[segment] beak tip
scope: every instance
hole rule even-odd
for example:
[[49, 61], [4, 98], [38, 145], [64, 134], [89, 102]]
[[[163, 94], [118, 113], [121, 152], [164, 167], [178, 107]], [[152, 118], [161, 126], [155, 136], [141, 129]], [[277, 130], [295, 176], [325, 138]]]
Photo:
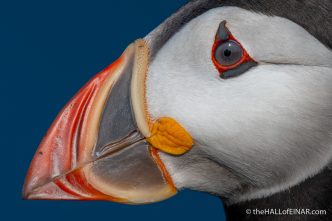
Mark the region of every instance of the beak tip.
[[33, 185], [29, 185], [32, 183], [26, 181], [26, 182], [23, 187], [22, 194], [22, 199], [25, 200], [66, 200], [66, 199], [70, 200], [74, 200], [76, 198], [68, 193], [67, 193], [59, 188], [54, 182], [50, 182], [39, 186]]
[[23, 191], [21, 196], [22, 200], [29, 200], [28, 194], [29, 196], [29, 194]]
[[27, 179], [26, 179], [23, 185], [22, 191], [21, 194], [21, 198], [24, 200], [29, 200], [30, 190], [28, 190]]
[[22, 195], [22, 200], [27, 200], [25, 201], [30, 200], [34, 200], [36, 199], [32, 197], [30, 192], [23, 192]]
[[34, 197], [33, 196], [33, 191], [29, 190], [28, 190], [24, 187], [22, 191], [21, 196], [22, 200], [34, 200], [39, 199]]

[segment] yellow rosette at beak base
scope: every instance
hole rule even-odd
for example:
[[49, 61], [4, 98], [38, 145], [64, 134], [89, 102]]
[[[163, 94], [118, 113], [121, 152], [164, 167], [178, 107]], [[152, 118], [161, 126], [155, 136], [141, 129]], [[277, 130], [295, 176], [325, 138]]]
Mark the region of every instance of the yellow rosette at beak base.
[[187, 152], [192, 148], [194, 143], [192, 138], [190, 134], [175, 120], [168, 117], [164, 117], [159, 119], [152, 125], [151, 136], [147, 138], [147, 141], [154, 147], [166, 153], [174, 155], [181, 155]]

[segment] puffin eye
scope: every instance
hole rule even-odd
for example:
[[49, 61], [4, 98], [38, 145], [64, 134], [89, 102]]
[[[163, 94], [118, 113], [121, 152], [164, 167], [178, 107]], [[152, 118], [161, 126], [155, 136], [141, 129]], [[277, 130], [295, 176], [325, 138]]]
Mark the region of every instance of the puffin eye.
[[228, 40], [217, 47], [215, 51], [215, 58], [218, 62], [220, 65], [227, 66], [233, 65], [240, 61], [243, 55], [243, 51], [240, 45], [236, 42], [232, 40]]
[[242, 74], [252, 67], [258, 64], [253, 60], [235, 37], [231, 33], [226, 26], [226, 21], [222, 21], [219, 26], [217, 33], [215, 37], [215, 41], [212, 50], [212, 59], [215, 66], [219, 72], [221, 78], [225, 79], [238, 76]]

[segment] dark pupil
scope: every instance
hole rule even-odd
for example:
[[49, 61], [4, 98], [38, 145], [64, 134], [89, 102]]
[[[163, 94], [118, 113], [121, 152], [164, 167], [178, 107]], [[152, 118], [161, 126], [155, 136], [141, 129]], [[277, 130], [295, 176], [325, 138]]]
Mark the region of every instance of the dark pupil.
[[231, 56], [232, 53], [231, 50], [226, 49], [224, 52], [224, 55], [227, 57]]

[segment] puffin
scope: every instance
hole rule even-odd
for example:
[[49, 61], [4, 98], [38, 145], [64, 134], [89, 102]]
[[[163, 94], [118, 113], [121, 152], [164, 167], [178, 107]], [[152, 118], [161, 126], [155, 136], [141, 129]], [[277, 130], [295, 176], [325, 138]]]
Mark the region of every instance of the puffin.
[[23, 198], [31, 200], [102, 200], [130, 204], [142, 204], [158, 202], [171, 197], [184, 188], [205, 192], [218, 196], [225, 204], [226, 215], [229, 221], [332, 220], [332, 15], [332, 2], [328, 0], [191, 0], [145, 37], [132, 43], [116, 61], [92, 78], [67, 104], [58, 115], [40, 144], [28, 170], [23, 189]]

